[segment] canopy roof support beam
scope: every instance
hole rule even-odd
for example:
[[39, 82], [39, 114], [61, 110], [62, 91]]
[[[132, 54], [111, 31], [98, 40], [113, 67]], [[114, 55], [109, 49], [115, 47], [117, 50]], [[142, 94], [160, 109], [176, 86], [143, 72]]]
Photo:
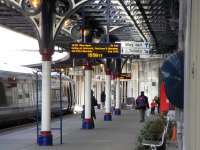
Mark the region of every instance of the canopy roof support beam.
[[128, 16], [130, 17], [134, 25], [138, 31], [140, 35], [141, 35], [143, 40], [144, 40], [146, 43], [147, 39], [143, 32], [138, 25], [136, 21], [129, 10], [125, 4], [123, 0], [118, 0], [123, 7]]
[[139, 0], [135, 0], [136, 4], [140, 11], [142, 15], [143, 19], [144, 19], [149, 31], [150, 32], [152, 37], [153, 37], [155, 44], [156, 48], [157, 47], [157, 43], [158, 45], [157, 40], [157, 39], [154, 33], [148, 20], [147, 15], [146, 15], [142, 5]]

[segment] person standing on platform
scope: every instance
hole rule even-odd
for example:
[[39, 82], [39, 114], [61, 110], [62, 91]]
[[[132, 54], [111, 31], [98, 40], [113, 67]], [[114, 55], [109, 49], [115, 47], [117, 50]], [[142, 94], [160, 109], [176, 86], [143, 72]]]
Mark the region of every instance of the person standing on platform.
[[93, 90], [91, 90], [91, 114], [92, 118], [96, 119], [95, 106], [99, 106], [98, 105], [96, 98], [95, 98]]
[[150, 106], [151, 104], [151, 115], [155, 115], [155, 109], [157, 105], [156, 103], [155, 98], [154, 98], [151, 103]]
[[139, 98], [136, 99], [136, 109], [138, 109], [140, 113], [140, 122], [144, 122], [145, 120], [145, 113], [147, 108], [149, 108], [148, 97], [144, 95], [144, 91], [141, 91], [141, 95], [137, 97]]
[[102, 109], [105, 105], [105, 100], [106, 98], [105, 91], [102, 91], [101, 94], [101, 99]]
[[[96, 119], [95, 106], [98, 106], [96, 98], [95, 98], [93, 90], [91, 90], [91, 116], [93, 123], [93, 127], [94, 125], [94, 119]], [[81, 118], [84, 119], [85, 117], [85, 105], [83, 105], [83, 109], [81, 114]]]
[[160, 112], [160, 98], [157, 96], [156, 95], [154, 99], [157, 105], [158, 115]]

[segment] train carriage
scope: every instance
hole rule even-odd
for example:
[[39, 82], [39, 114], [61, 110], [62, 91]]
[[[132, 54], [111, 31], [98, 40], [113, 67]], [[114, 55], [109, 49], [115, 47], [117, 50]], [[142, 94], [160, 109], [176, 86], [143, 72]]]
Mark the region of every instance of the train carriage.
[[[36, 71], [32, 69], [24, 67], [19, 67], [11, 68], [7, 66], [0, 66], [0, 127], [7, 122], [13, 122], [18, 120], [29, 119], [35, 119], [36, 114], [37, 98], [38, 97], [39, 111], [41, 106], [41, 88], [42, 84], [41, 77], [41, 73], [38, 73], [38, 78], [36, 78]], [[67, 76], [61, 74], [61, 91], [62, 109], [63, 113], [67, 113], [72, 112], [74, 101], [75, 103], [74, 96], [74, 81]], [[60, 74], [55, 72], [51, 74], [51, 98], [52, 116], [56, 115], [60, 113]], [[37, 91], [38, 88], [38, 93]]]

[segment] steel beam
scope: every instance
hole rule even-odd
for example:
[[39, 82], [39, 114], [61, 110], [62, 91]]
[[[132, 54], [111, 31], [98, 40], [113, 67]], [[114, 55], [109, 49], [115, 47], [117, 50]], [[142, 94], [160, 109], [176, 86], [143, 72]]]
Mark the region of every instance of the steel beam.
[[149, 30], [153, 38], [154, 38], [155, 43], [156, 47], [158, 43], [157, 44], [157, 39], [152, 29], [147, 17], [144, 10], [142, 5], [139, 0], [135, 0], [136, 3], [144, 19], [147, 26], [148, 26], [148, 30]]
[[123, 7], [128, 16], [130, 17], [134, 25], [137, 29], [139, 33], [142, 37], [143, 40], [146, 41], [147, 41], [147, 39], [143, 32], [139, 27], [136, 21], [133, 16], [132, 16], [130, 11], [128, 9], [126, 5], [125, 5], [123, 0], [118, 0]]

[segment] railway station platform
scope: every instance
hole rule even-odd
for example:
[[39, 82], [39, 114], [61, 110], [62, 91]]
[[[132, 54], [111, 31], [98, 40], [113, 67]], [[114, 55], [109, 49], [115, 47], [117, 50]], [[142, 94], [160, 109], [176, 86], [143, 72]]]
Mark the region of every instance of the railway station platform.
[[[95, 122], [95, 129], [91, 130], [85, 130], [81, 129], [81, 120], [80, 115], [69, 115], [64, 117], [63, 124], [63, 144], [59, 144], [59, 131], [53, 131], [53, 138], [54, 136], [53, 146], [45, 147], [36, 145], [36, 126], [30, 125], [25, 127], [21, 127], [11, 130], [0, 133], [0, 150], [95, 150], [134, 150], [139, 132], [139, 131], [144, 124], [139, 122], [139, 115], [136, 110], [123, 110], [123, 114], [120, 116], [113, 116], [113, 121], [106, 121], [108, 122], [103, 121], [103, 117], [104, 113], [100, 110], [98, 110], [97, 115], [97, 119]], [[54, 120], [52, 123], [52, 127], [58, 126], [58, 121]], [[169, 145], [167, 150], [176, 150]]]

